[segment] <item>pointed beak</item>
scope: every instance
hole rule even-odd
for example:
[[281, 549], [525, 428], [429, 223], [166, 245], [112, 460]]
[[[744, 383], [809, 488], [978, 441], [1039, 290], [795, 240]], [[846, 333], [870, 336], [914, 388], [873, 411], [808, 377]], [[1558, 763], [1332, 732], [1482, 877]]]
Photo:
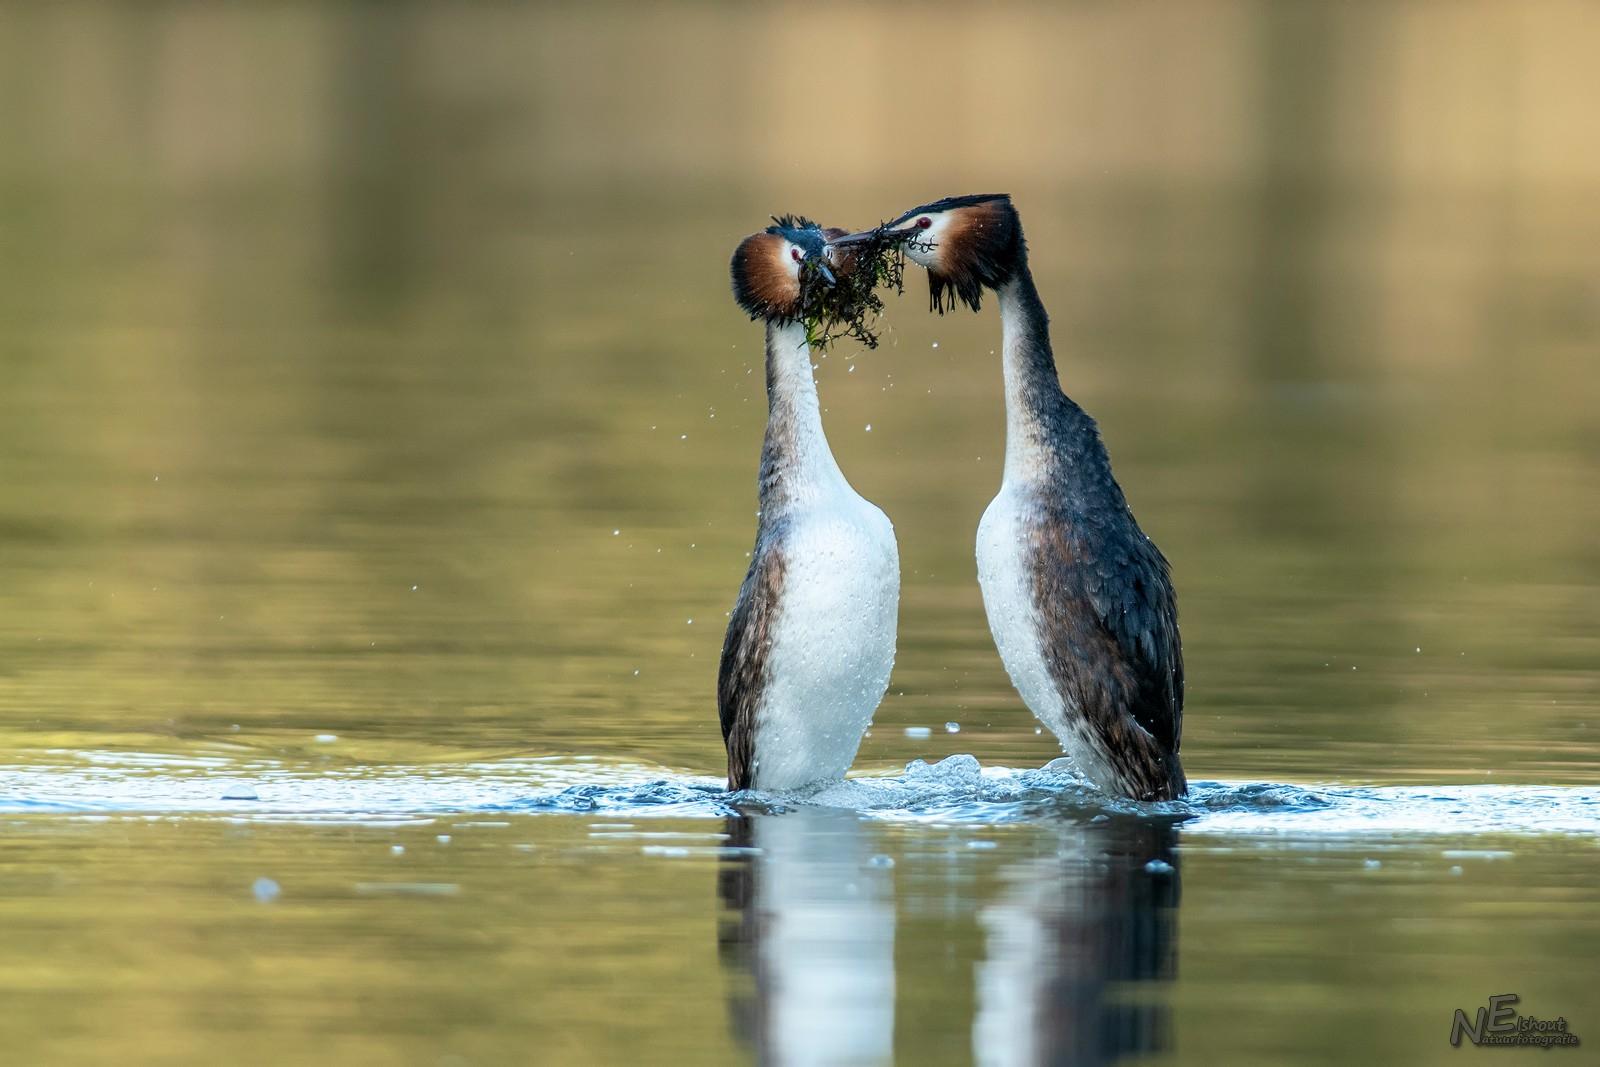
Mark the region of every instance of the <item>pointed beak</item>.
[[891, 230], [881, 226], [873, 229], [848, 235], [829, 242], [830, 248], [843, 248], [875, 242], [897, 243], [906, 239], [914, 233], [914, 229]]
[[830, 287], [835, 286], [837, 281], [835, 276], [826, 263], [819, 259], [814, 260], [815, 270]]

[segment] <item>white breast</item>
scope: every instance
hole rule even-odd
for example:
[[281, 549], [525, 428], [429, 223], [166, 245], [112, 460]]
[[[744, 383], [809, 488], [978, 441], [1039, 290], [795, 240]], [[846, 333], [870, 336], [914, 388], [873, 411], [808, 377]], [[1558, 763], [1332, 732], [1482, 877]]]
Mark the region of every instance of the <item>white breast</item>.
[[894, 658], [899, 596], [899, 561], [892, 525], [879, 509], [850, 491], [834, 493], [791, 518], [783, 544], [785, 571], [773, 639], [768, 679], [757, 714], [754, 782], [761, 789], [788, 790], [843, 776], [854, 759], [863, 734], [887, 688]]
[[1109, 781], [1096, 750], [1084, 734], [1084, 725], [1074, 709], [1068, 706], [1048, 668], [1044, 652], [1044, 633], [1034, 595], [1035, 578], [1028, 539], [1029, 494], [1008, 481], [987, 509], [979, 525], [976, 550], [979, 579], [990, 629], [1006, 671], [1026, 706], [1058, 738], [1080, 772], [1094, 781]]

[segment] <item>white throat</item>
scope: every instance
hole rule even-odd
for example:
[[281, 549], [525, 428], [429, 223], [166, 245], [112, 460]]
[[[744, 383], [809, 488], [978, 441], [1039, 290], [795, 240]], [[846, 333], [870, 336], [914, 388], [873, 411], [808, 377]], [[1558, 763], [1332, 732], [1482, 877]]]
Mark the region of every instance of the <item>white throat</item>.
[[842, 490], [852, 492], [829, 447], [822, 425], [819, 400], [805, 327], [799, 322], [774, 328], [771, 335], [773, 375], [773, 420], [786, 416], [792, 433], [792, 449], [789, 454], [790, 466], [786, 472], [789, 490], [797, 496], [820, 495]]
[[1033, 408], [1027, 390], [1032, 343], [1048, 343], [1047, 339], [1035, 339], [1030, 336], [1032, 327], [1021, 305], [1019, 295], [1020, 279], [1014, 278], [998, 291], [1002, 336], [1002, 359], [1004, 379], [1006, 416], [1006, 448], [1003, 482], [1033, 481], [1044, 471], [1045, 447], [1037, 412]]

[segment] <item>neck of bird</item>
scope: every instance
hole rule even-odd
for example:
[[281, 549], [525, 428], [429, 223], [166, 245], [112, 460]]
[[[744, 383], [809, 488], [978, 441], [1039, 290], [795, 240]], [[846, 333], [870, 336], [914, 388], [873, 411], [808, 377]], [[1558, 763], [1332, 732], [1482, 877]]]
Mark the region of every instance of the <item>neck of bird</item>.
[[766, 367], [769, 410], [759, 478], [762, 513], [765, 517], [848, 486], [824, 435], [810, 349], [803, 323], [768, 324], [766, 335]]
[[1060, 385], [1049, 337], [1048, 317], [1025, 261], [998, 291], [1003, 338], [1003, 365], [1007, 421], [1005, 481], [1033, 481], [1047, 474], [1050, 449], [1047, 428], [1057, 421], [1067, 402]]

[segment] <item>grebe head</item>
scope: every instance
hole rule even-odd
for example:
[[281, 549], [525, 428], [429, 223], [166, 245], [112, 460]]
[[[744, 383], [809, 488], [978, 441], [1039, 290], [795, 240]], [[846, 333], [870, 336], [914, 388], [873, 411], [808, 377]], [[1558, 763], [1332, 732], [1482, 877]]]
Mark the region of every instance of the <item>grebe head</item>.
[[837, 281], [832, 268], [845, 258], [828, 255], [827, 243], [830, 236], [845, 236], [842, 230], [826, 230], [807, 218], [786, 215], [774, 218], [774, 225], [743, 240], [735, 250], [730, 266], [733, 295], [739, 306], [753, 318], [782, 324], [800, 319], [818, 304], [819, 289], [833, 287]]
[[980, 306], [983, 288], [997, 289], [1009, 282], [1026, 258], [1025, 243], [1019, 218], [1008, 194], [978, 194], [950, 197], [915, 208], [873, 230], [834, 239], [829, 246], [835, 256], [857, 244], [881, 245], [885, 241], [899, 241], [907, 257], [927, 270], [930, 284], [930, 305], [941, 313], [959, 300], [975, 310]]

